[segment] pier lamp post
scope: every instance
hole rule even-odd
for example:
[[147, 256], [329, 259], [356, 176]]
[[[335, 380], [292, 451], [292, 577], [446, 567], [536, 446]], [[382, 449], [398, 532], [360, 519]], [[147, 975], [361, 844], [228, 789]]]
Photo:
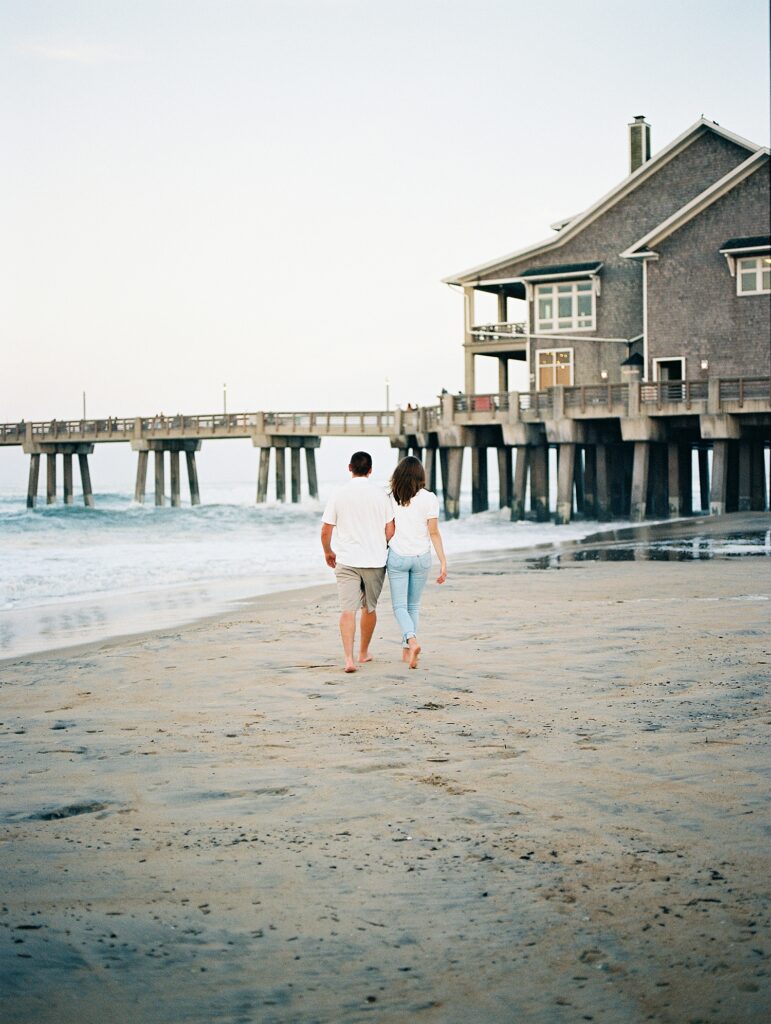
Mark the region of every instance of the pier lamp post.
[[227, 385], [225, 382], [223, 385], [223, 412], [226, 417], [227, 414]]
[[85, 421], [87, 417], [86, 416], [86, 393], [84, 390], [82, 394], [83, 420]]
[[390, 381], [387, 377], [385, 380], [386, 410], [386, 412], [390, 411]]

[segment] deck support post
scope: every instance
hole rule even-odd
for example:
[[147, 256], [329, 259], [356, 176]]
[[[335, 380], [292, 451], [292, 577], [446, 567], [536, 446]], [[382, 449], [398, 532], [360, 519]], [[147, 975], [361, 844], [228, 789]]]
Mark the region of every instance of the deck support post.
[[668, 513], [667, 488], [668, 480], [667, 449], [665, 443], [649, 442], [649, 465], [648, 482], [647, 513], [656, 517], [666, 517]]
[[531, 510], [535, 513], [536, 521], [545, 521], [549, 519], [549, 445], [544, 443], [532, 446], [530, 453], [530, 488]]
[[165, 505], [165, 485], [164, 462], [164, 453], [163, 449], [156, 449], [154, 453], [155, 499], [155, 505], [159, 507]]
[[473, 446], [471, 450], [472, 468], [472, 514], [489, 510], [487, 459], [487, 447]]
[[668, 516], [673, 517], [680, 517], [683, 513], [682, 474], [681, 460], [682, 456], [681, 446], [676, 442], [668, 442], [667, 447], [667, 463], [668, 503]]
[[46, 455], [47, 480], [46, 501], [48, 505], [56, 503], [56, 454], [52, 452]]
[[256, 499], [256, 503], [264, 503], [267, 498], [270, 458], [270, 453], [271, 449], [267, 447], [260, 448], [260, 454], [258, 476]]
[[200, 494], [195, 453], [195, 451], [185, 450], [191, 506], [195, 506], [200, 505]]
[[585, 515], [585, 481], [583, 455], [584, 447], [576, 444], [575, 449], [574, 472], [575, 500], [575, 509], [577, 514]]
[[[505, 395], [508, 391], [509, 374], [508, 371], [508, 356], [499, 356], [498, 363], [498, 392]], [[502, 320], [501, 322], [506, 322]]]
[[437, 449], [429, 447], [425, 451], [424, 467], [426, 476], [426, 488], [435, 494], [437, 487]]
[[766, 503], [764, 446], [762, 442], [752, 442], [751, 457], [751, 500], [750, 509], [754, 511], [766, 511]]
[[713, 445], [712, 474], [710, 493], [710, 514], [718, 516], [725, 514], [727, 502], [729, 442], [725, 440], [714, 440]]
[[633, 471], [630, 502], [630, 518], [634, 521], [642, 521], [646, 518], [650, 457], [650, 444], [646, 441], [634, 441]]
[[560, 525], [569, 523], [572, 516], [576, 458], [576, 445], [572, 443], [560, 443], [558, 450], [558, 488], [555, 518], [555, 524]]
[[596, 467], [596, 446], [587, 444], [584, 448], [584, 505], [583, 514], [590, 519], [597, 519], [597, 490]]
[[740, 440], [738, 444], [739, 449], [738, 456], [739, 463], [738, 470], [738, 511], [749, 511], [752, 506], [752, 489], [751, 485], [752, 469], [752, 453], [751, 442], [746, 440]]
[[66, 452], [62, 454], [63, 470], [63, 499], [65, 505], [73, 505], [73, 468], [72, 453]]
[[144, 503], [149, 453], [147, 450], [140, 450], [138, 454], [137, 471], [134, 496], [134, 501], [138, 503]]
[[94, 499], [87, 454], [82, 452], [78, 454], [79, 466], [83, 496], [85, 506], [90, 508], [94, 507]]
[[291, 478], [291, 500], [294, 504], [299, 503], [300, 499], [301, 477], [301, 449], [293, 446], [290, 450]]
[[34, 508], [36, 504], [39, 484], [40, 457], [40, 453], [31, 453], [30, 458], [28, 485], [26, 508]]
[[530, 448], [526, 445], [517, 445], [516, 450], [516, 459], [514, 467], [514, 474], [511, 498], [511, 519], [516, 521], [525, 519], [526, 490], [530, 457]]
[[509, 446], [498, 446], [497, 451], [499, 490], [499, 508], [511, 508], [512, 502], [512, 448]]
[[315, 457], [315, 450], [310, 447], [305, 447], [305, 452], [306, 472], [309, 495], [311, 499], [318, 499], [318, 484]]
[[171, 507], [180, 507], [181, 503], [180, 490], [180, 464], [179, 451], [175, 449], [169, 451]]
[[285, 451], [284, 447], [275, 447], [275, 470], [276, 500], [283, 503], [286, 499], [286, 474]]
[[606, 444], [599, 444], [594, 447], [594, 456], [596, 480], [595, 484], [596, 488], [595, 511], [596, 518], [601, 521], [608, 521], [612, 518], [611, 505], [611, 496], [608, 457], [608, 449]]
[[464, 448], [460, 447], [440, 448], [440, 457], [442, 465], [442, 473], [444, 504], [445, 518], [450, 519], [458, 519], [460, 514], [460, 490]]
[[703, 512], [709, 512], [710, 506], [710, 494], [709, 463], [708, 452], [706, 448], [700, 447], [698, 450], [698, 466], [699, 478], [700, 500], [700, 507]]

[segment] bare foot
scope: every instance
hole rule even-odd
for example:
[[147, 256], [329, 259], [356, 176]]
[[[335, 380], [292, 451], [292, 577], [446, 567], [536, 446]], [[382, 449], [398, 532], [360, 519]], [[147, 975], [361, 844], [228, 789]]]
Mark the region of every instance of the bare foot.
[[409, 669], [416, 669], [418, 666], [419, 657], [421, 653], [421, 647], [414, 638], [409, 641]]
[[363, 652], [359, 654], [358, 662], [362, 664], [373, 660], [373, 657], [368, 653]]
[[347, 661], [344, 668], [344, 673], [353, 673], [357, 671], [357, 668], [353, 661]]
[[402, 661], [405, 663], [409, 661], [410, 657], [410, 651], [408, 647], [402, 649]]

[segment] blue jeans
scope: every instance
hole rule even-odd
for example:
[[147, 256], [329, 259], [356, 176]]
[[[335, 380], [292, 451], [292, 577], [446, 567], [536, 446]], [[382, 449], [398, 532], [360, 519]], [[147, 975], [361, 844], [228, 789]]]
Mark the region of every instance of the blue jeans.
[[431, 551], [417, 556], [402, 556], [389, 548], [387, 563], [387, 568], [393, 612], [402, 631], [402, 643], [405, 648], [409, 639], [415, 637], [419, 619], [420, 602], [431, 564]]

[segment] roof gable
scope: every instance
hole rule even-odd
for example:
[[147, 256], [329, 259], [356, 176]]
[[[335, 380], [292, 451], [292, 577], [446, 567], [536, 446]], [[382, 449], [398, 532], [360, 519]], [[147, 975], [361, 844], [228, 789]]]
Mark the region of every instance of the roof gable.
[[495, 273], [496, 269], [505, 267], [524, 258], [557, 249], [582, 231], [610, 208], [631, 193], [640, 185], [648, 180], [698, 138], [710, 131], [753, 154], [760, 149], [757, 145], [723, 128], [715, 122], [702, 117], [657, 154], [647, 161], [589, 208], [563, 224], [554, 236], [525, 248], [443, 279], [446, 284], [472, 284]]
[[757, 149], [750, 157], [682, 207], [627, 249], [621, 255], [626, 258], [640, 258], [650, 254], [653, 247], [659, 244], [751, 175], [768, 163], [770, 151], [766, 148]]

